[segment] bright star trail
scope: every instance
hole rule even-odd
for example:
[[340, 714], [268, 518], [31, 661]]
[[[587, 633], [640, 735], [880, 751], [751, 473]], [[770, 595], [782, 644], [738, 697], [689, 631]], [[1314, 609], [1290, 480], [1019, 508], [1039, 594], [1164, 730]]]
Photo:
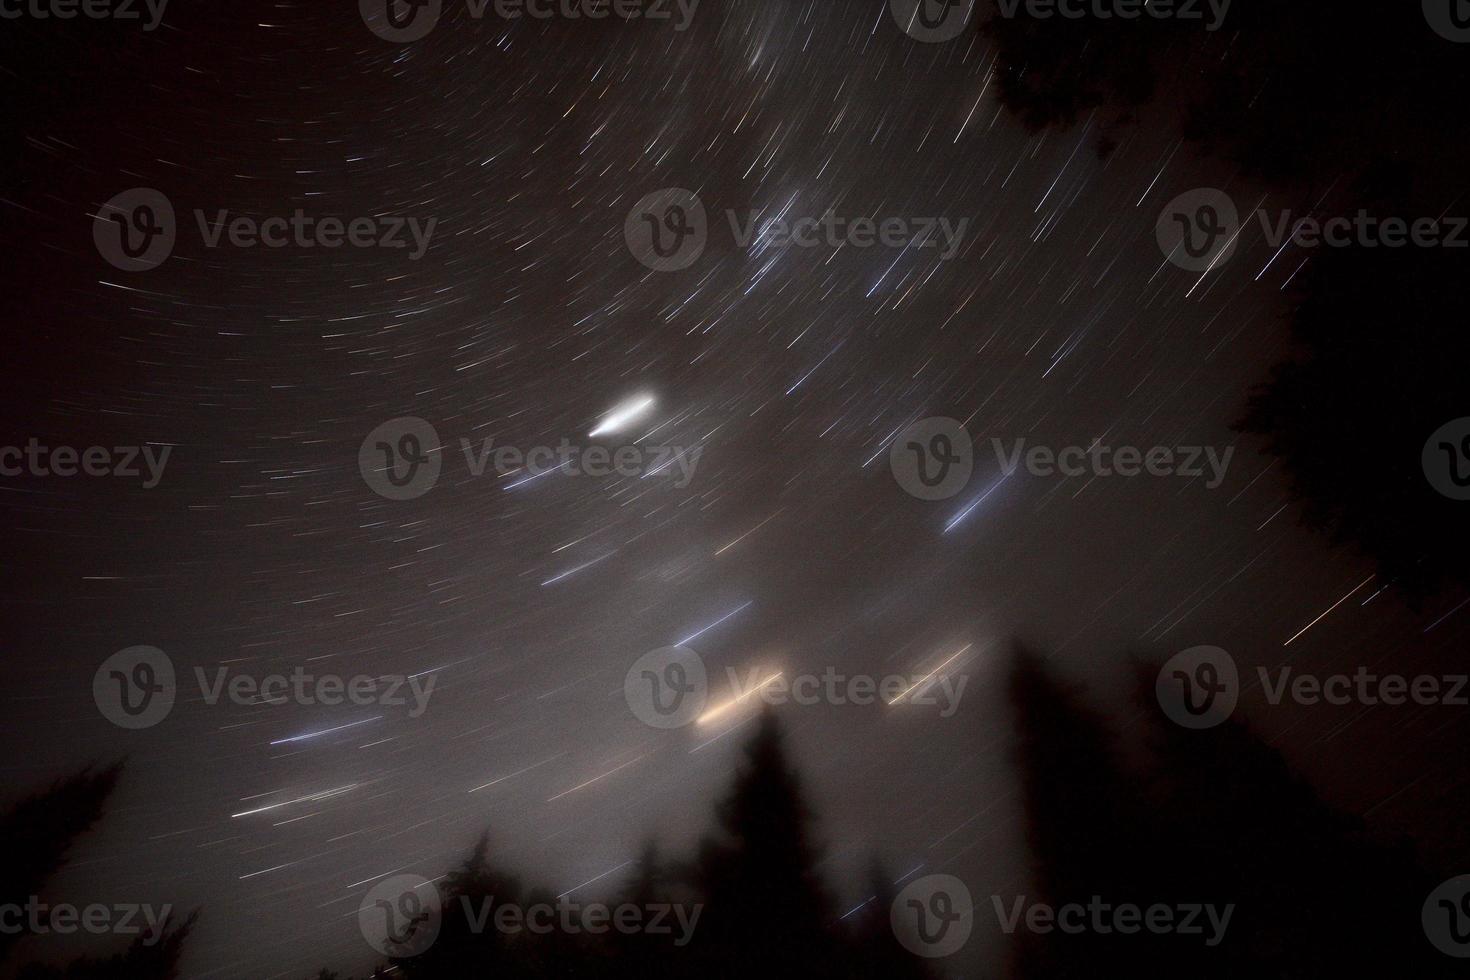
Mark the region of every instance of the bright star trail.
[[698, 724], [706, 724], [720, 717], [750, 698], [758, 695], [760, 691], [782, 676], [782, 672], [777, 672], [755, 683], [746, 691], [726, 702], [701, 714], [696, 720]]
[[630, 423], [644, 414], [653, 406], [654, 400], [650, 395], [622, 403], [610, 413], [587, 435], [592, 438], [607, 434], [617, 432], [627, 427]]

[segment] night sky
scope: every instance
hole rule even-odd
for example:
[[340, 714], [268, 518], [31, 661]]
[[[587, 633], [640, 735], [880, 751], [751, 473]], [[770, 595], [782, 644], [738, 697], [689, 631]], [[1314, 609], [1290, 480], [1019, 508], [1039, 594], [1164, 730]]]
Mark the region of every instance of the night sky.
[[[1154, 664], [1200, 643], [1226, 648], [1249, 673], [1242, 713], [1337, 803], [1428, 848], [1457, 821], [1438, 774], [1464, 736], [1463, 710], [1272, 707], [1251, 693], [1255, 667], [1446, 669], [1464, 648], [1470, 615], [1442, 597], [1414, 606], [1374, 579], [1374, 565], [1301, 525], [1279, 465], [1231, 426], [1287, 346], [1282, 288], [1307, 257], [1246, 226], [1231, 258], [1202, 276], [1168, 262], [1155, 237], [1161, 208], [1191, 188], [1222, 187], [1245, 209], [1268, 192], [1146, 123], [1100, 159], [1095, 120], [1029, 134], [996, 100], [995, 52], [974, 29], [948, 44], [915, 41], [877, 0], [700, 3], [690, 22], [478, 19], [452, 0], [427, 38], [402, 45], [375, 37], [350, 3], [206, 4], [173, 0], [156, 30], [111, 21], [7, 21], [2, 76], [15, 123], [0, 198], [8, 235], [6, 444], [170, 448], [161, 478], [5, 475], [4, 774], [13, 795], [89, 762], [129, 761], [106, 816], [55, 882], [57, 895], [204, 909], [184, 959], [188, 977], [286, 977], [371, 962], [355, 918], [364, 889], [391, 872], [442, 875], [488, 827], [498, 861], [553, 889], [596, 897], [618, 885], [646, 837], [679, 854], [706, 831], [756, 710], [747, 702], [706, 723], [662, 731], [641, 722], [624, 699], [624, 674], [646, 652], [685, 641], [709, 667], [711, 704], [729, 697], [728, 677], [785, 672], [968, 677], [958, 712], [905, 704], [779, 706], [827, 851], [822, 867], [845, 909], [863, 901], [861, 872], [875, 852], [899, 875], [956, 873], [979, 895], [1025, 889], [1002, 671], [1019, 636], [1127, 717], [1131, 656]], [[1204, 476], [1005, 476], [990, 440], [1031, 444], [1235, 447], [1221, 483]], [[425, 250], [366, 247], [208, 247], [195, 215], [405, 216], [435, 223]], [[292, 671], [434, 678], [426, 707], [205, 702], [192, 678], [221, 669], [255, 677]], [[966, 221], [957, 248], [737, 242], [728, 220], [826, 215]], [[460, 448], [498, 446], [677, 446], [694, 465], [628, 475], [474, 474]], [[127, 731], [98, 711], [92, 678], [106, 658], [137, 644], [164, 650], [182, 679], [173, 711], [155, 726]], [[921, 501], [894, 479], [888, 449], [901, 428], [936, 415], [960, 421], [975, 443], [973, 475], [953, 497]], [[157, 268], [126, 272], [98, 255], [93, 221], [117, 193], [156, 188], [177, 212], [177, 242]], [[686, 268], [663, 272], [639, 263], [624, 235], [634, 205], [666, 187], [692, 191], [708, 214], [706, 247]], [[443, 445], [437, 482], [409, 500], [376, 493], [358, 466], [369, 433], [405, 416], [427, 421]], [[952, 974], [994, 965], [1004, 937], [981, 928]], [[588, 435], [630, 402], [637, 411], [614, 430]], [[1275, 193], [1273, 208], [1311, 206]]]

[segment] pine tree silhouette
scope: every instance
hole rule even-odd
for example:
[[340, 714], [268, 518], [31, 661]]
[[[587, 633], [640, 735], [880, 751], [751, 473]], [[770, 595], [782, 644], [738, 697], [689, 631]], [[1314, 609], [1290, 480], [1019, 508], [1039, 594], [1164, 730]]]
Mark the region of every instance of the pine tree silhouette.
[[[124, 764], [120, 762], [99, 770], [90, 767], [54, 783], [47, 789], [21, 800], [0, 817], [0, 904], [24, 906], [30, 896], [39, 894], [44, 883], [62, 866], [73, 843], [101, 818], [105, 804], [117, 784]], [[0, 960], [20, 937], [20, 933], [0, 931]]]
[[893, 876], [876, 855], [869, 860], [864, 904], [846, 918], [852, 937], [851, 962], [849, 976], [877, 980], [924, 980], [932, 975], [925, 961], [913, 955], [898, 942], [889, 915], [897, 894]]
[[445, 877], [439, 887], [441, 914], [439, 932], [431, 948], [418, 955], [393, 960], [405, 978], [445, 978], [487, 974], [534, 975], [527, 931], [507, 932], [496, 927], [495, 916], [500, 906], [526, 907], [531, 897], [519, 879], [492, 866], [489, 860], [489, 834], [484, 832], [461, 865]]
[[175, 980], [180, 976], [179, 963], [183, 945], [195, 925], [198, 915], [196, 910], [181, 923], [173, 924], [170, 916], [160, 923], [158, 936], [144, 935], [136, 937], [124, 952], [105, 958], [84, 957], [73, 961], [62, 968], [31, 963], [18, 974], [19, 980]]
[[1226, 940], [1218, 948], [1180, 947], [1170, 967], [1197, 977], [1398, 975], [1429, 978], [1449, 975], [1454, 963], [1427, 944], [1420, 921], [1421, 902], [1440, 879], [1421, 870], [1407, 847], [1374, 841], [1361, 820], [1329, 806], [1304, 778], [1292, 771], [1280, 752], [1259, 740], [1244, 723], [1232, 718], [1211, 729], [1188, 730], [1167, 721], [1154, 698], [1154, 670], [1144, 665], [1138, 671], [1137, 698], [1149, 721], [1147, 729], [1157, 768], [1152, 796], [1156, 846], [1166, 855], [1164, 892], [1198, 901], [1233, 902], [1236, 907]]
[[[1090, 115], [1104, 130], [1134, 124], [1152, 101], [1166, 110], [1156, 115], [1199, 150], [1239, 165], [1245, 173], [1276, 185], [1322, 185], [1390, 154], [1429, 165], [1429, 154], [1461, 160], [1470, 143], [1464, 132], [1446, 132], [1445, 120], [1454, 117], [1470, 71], [1459, 51], [1428, 29], [1419, 4], [1386, 7], [1371, 18], [1349, 17], [1334, 0], [1233, 0], [1220, 30], [1206, 31], [1198, 21], [1175, 19], [1068, 18], [994, 15], [978, 28], [997, 46], [997, 82], [1002, 103], [1030, 129], [1071, 125]], [[1388, 107], [1393, 111], [1365, 111], [1365, 107]]]
[[[495, 926], [495, 909], [502, 905], [556, 904], [557, 897], [544, 890], [528, 890], [518, 879], [491, 866], [487, 836], [482, 836], [466, 860], [439, 884], [443, 914], [436, 940], [423, 954], [393, 960], [394, 975], [429, 980], [494, 974], [521, 977], [595, 975], [611, 977], [853, 977], [918, 978], [930, 975], [898, 946], [888, 926], [886, 905], [868, 933], [843, 931], [834, 920], [831, 902], [816, 867], [818, 852], [810, 837], [810, 818], [796, 775], [788, 763], [779, 726], [769, 710], [761, 718], [729, 795], [717, 806], [717, 833], [701, 842], [695, 861], [683, 866], [664, 862], [655, 843], [646, 843], [629, 882], [611, 904], [630, 902], [646, 914], [651, 906], [682, 904], [693, 935], [682, 945], [685, 929], [671, 913], [663, 917], [664, 933], [606, 931], [571, 935], [559, 928], [546, 935], [502, 932]], [[880, 901], [892, 901], [891, 886]], [[481, 914], [489, 901], [489, 917]]]
[[[1420, 451], [1436, 428], [1465, 414], [1460, 366], [1470, 359], [1470, 336], [1458, 326], [1470, 289], [1470, 249], [1452, 244], [1461, 207], [1463, 175], [1470, 162], [1470, 129], [1444, 123], [1459, 116], [1463, 92], [1470, 86], [1470, 58], [1430, 30], [1419, 3], [1385, 5], [1371, 17], [1346, 16], [1335, 0], [1233, 0], [1224, 29], [1207, 33], [1195, 22], [1082, 18], [993, 17], [983, 28], [997, 47], [998, 87], [1003, 103], [1031, 129], [1074, 125], [1086, 116], [1105, 147], [1117, 144], [1117, 130], [1146, 115], [1173, 127], [1195, 153], [1227, 161], [1251, 178], [1304, 202], [1322, 202], [1335, 190], [1319, 220], [1358, 213], [1410, 222], [1449, 215], [1439, 234], [1445, 246], [1395, 247], [1356, 240], [1349, 246], [1291, 250], [1292, 262], [1307, 262], [1291, 282], [1293, 352], [1254, 397], [1237, 428], [1267, 437], [1266, 451], [1282, 460], [1306, 525], [1376, 561], [1381, 581], [1401, 587], [1412, 597], [1470, 584], [1470, 523], [1426, 481]], [[1441, 465], [1463, 467], [1466, 461], [1453, 455]]]
[[1145, 929], [1130, 935], [1026, 933], [1024, 924], [1015, 939], [1015, 976], [1026, 980], [1097, 976], [1183, 976], [1203, 978], [1376, 976], [1448, 977], [1458, 966], [1427, 943], [1419, 919], [1424, 896], [1443, 878], [1420, 869], [1408, 848], [1375, 841], [1360, 819], [1331, 807], [1281, 756], [1234, 719], [1207, 730], [1187, 730], [1168, 721], [1154, 699], [1155, 668], [1137, 668], [1137, 695], [1151, 762], [1137, 773], [1121, 765], [1108, 726], [1047, 672], [1036, 656], [1022, 651], [1013, 663], [1011, 689], [1020, 746], [1018, 757], [1039, 898], [1054, 907], [1096, 896], [1111, 905], [1232, 907], [1223, 935], [1203, 918], [1204, 936]]
[[697, 864], [697, 883], [707, 905], [693, 944], [698, 950], [702, 976], [822, 977], [841, 973], [831, 902], [816, 869], [818, 851], [810, 836], [810, 818], [795, 772], [790, 768], [774, 712], [767, 708], [761, 715], [730, 794], [717, 807], [718, 836], [702, 841]]
[[[679, 977], [694, 976], [693, 950], [675, 944], [678, 927], [667, 913], [663, 925], [676, 931], [670, 934], [654, 934], [641, 929], [627, 933], [616, 931], [609, 934], [607, 961], [600, 972], [607, 976], [635, 978], [651, 976]], [[700, 901], [693, 889], [679, 880], [678, 872], [664, 861], [657, 843], [651, 840], [643, 845], [632, 879], [616, 900], [636, 907], [646, 915], [652, 907], [681, 903], [690, 909]]]
[[[1080, 702], [1076, 694], [1053, 678], [1038, 655], [1018, 644], [1012, 664], [1009, 688], [1018, 742], [1017, 762], [1025, 807], [1035, 889], [1025, 905], [1041, 900], [1054, 908], [1075, 902], [1086, 907], [1095, 895], [1112, 905], [1149, 902], [1148, 871], [1141, 864], [1148, 849], [1148, 837], [1134, 779], [1122, 770], [1112, 735], [1101, 718]], [[1016, 976], [1058, 978], [1137, 975], [1141, 948], [1137, 936], [1107, 935], [1091, 930], [1071, 936], [1058, 931], [1043, 934], [1027, 933], [1023, 914], [1015, 937]], [[1016, 896], [1001, 896], [1002, 901], [1013, 902]]]
[[[1284, 459], [1295, 496], [1303, 502], [1303, 522], [1340, 542], [1348, 542], [1377, 561], [1381, 581], [1405, 587], [1412, 596], [1428, 593], [1446, 582], [1470, 583], [1470, 568], [1463, 559], [1470, 545], [1470, 525], [1459, 508], [1463, 502], [1441, 495], [1426, 479], [1421, 454], [1424, 441], [1444, 423], [1467, 414], [1462, 366], [1470, 361], [1470, 339], [1458, 320], [1470, 298], [1470, 261], [1463, 248], [1341, 248], [1316, 258], [1305, 272], [1304, 297], [1291, 324], [1300, 355], [1280, 366], [1252, 399], [1240, 428], [1267, 436], [1267, 451]], [[1434, 213], [1396, 196], [1385, 198], [1384, 211], [1391, 214]]]
[[[25, 906], [32, 896], [40, 896], [48, 879], [64, 865], [74, 842], [101, 819], [106, 804], [117, 784], [125, 765], [120, 761], [102, 769], [88, 767], [15, 804], [0, 817], [0, 906]], [[171, 980], [178, 975], [178, 963], [183, 944], [197, 920], [197, 910], [181, 923], [173, 923], [171, 915], [159, 924], [157, 934], [139, 935], [124, 952], [105, 958], [82, 957], [62, 967], [30, 963], [17, 974], [23, 980]], [[26, 934], [0, 930], [0, 961]]]
[[[1095, 897], [1107, 905], [1232, 908], [1223, 935], [1207, 917], [1196, 918], [1200, 931], [1030, 932], [1023, 921], [1013, 937], [1010, 977], [1026, 980], [1114, 977], [1278, 978], [1284, 980], [1363, 975], [1449, 977], [1459, 964], [1432, 949], [1418, 918], [1424, 899], [1443, 876], [1421, 870], [1407, 848], [1374, 841], [1360, 820], [1333, 808], [1272, 749], [1236, 720], [1199, 732], [1168, 723], [1153, 698], [1154, 668], [1137, 664], [1138, 706], [1132, 720], [1147, 745], [1147, 762], [1127, 765], [1112, 728], [1071, 687], [1057, 680], [1039, 656], [1018, 645], [1008, 678], [1033, 873], [1025, 905], [1089, 905]], [[693, 864], [668, 864], [649, 841], [617, 900], [642, 906], [678, 902], [704, 906], [690, 945], [679, 948], [668, 936], [502, 933], [492, 924], [495, 906], [556, 901], [491, 866], [486, 836], [441, 886], [445, 911], [439, 938], [429, 951], [373, 974], [435, 980], [492, 974], [510, 976], [878, 978], [916, 980], [938, 972], [900, 947], [888, 923], [895, 886], [876, 858], [869, 868], [868, 900], [839, 923], [819, 874], [808, 811], [773, 714], [767, 710], [747, 746], [731, 790], [717, 807], [717, 833], [703, 841]], [[484, 930], [470, 928], [483, 900], [495, 899]], [[126, 974], [81, 972], [76, 980], [109, 980]], [[36, 973], [25, 980], [70, 980], [72, 974]], [[1015, 896], [999, 896], [1010, 913]]]

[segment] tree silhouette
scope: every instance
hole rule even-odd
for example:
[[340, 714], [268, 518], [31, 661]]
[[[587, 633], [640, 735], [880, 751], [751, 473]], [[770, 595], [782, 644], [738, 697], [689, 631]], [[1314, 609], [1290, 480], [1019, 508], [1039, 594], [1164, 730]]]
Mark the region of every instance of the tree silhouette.
[[897, 896], [893, 875], [875, 855], [870, 861], [867, 876], [866, 900], [859, 909], [849, 914], [848, 921], [853, 938], [853, 956], [849, 976], [882, 980], [923, 980], [931, 975], [923, 960], [913, 955], [898, 942], [891, 923], [890, 911]]
[[591, 974], [610, 977], [881, 977], [896, 980], [929, 976], [925, 968], [898, 945], [887, 920], [893, 893], [888, 877], [875, 869], [871, 918], [860, 918], [849, 931], [839, 925], [817, 867], [818, 851], [811, 839], [810, 817], [773, 713], [767, 710], [760, 718], [728, 795], [717, 805], [717, 832], [701, 841], [694, 861], [683, 865], [666, 862], [653, 842], [645, 844], [631, 878], [614, 901], [638, 906], [646, 916], [652, 906], [682, 904], [686, 919], [661, 915], [663, 932], [607, 930], [599, 934], [504, 932], [497, 928], [493, 910], [503, 905], [556, 904], [557, 898], [545, 890], [527, 889], [518, 878], [496, 869], [490, 862], [488, 836], [482, 835], [467, 858], [438, 885], [443, 913], [437, 938], [424, 953], [391, 961], [396, 975], [422, 980], [496, 974], [525, 978]]
[[1124, 767], [1106, 724], [1049, 674], [1037, 656], [1021, 651], [1013, 662], [1010, 688], [1020, 746], [1018, 757], [1039, 899], [1054, 907], [1098, 896], [1108, 904], [1232, 907], [1229, 923], [1216, 946], [1177, 931], [1100, 935], [1089, 929], [1078, 935], [1018, 932], [1014, 939], [1015, 976], [1028, 980], [1096, 976], [1282, 977], [1295, 978], [1360, 975], [1449, 976], [1456, 964], [1430, 947], [1419, 924], [1421, 903], [1440, 878], [1422, 871], [1407, 848], [1374, 840], [1360, 820], [1333, 808], [1272, 749], [1236, 720], [1197, 732], [1169, 723], [1154, 701], [1154, 671], [1140, 667], [1137, 694], [1150, 756], [1147, 766]]
[[1458, 318], [1470, 300], [1470, 262], [1463, 251], [1444, 249], [1346, 249], [1313, 259], [1291, 327], [1302, 355], [1275, 368], [1271, 380], [1254, 395], [1240, 427], [1267, 437], [1266, 450], [1284, 459], [1296, 495], [1303, 503], [1303, 522], [1338, 541], [1350, 543], [1377, 560], [1381, 582], [1401, 585], [1411, 594], [1422, 594], [1447, 581], [1470, 582], [1470, 566], [1463, 560], [1470, 542], [1470, 523], [1463, 515], [1464, 503], [1439, 494], [1426, 479], [1420, 453], [1427, 438], [1445, 422], [1470, 414], [1463, 374], [1470, 357], [1470, 341]]
[[[1148, 831], [1132, 777], [1122, 770], [1112, 735], [1100, 718], [1051, 675], [1037, 654], [1018, 644], [1012, 661], [1009, 688], [1018, 745], [1017, 759], [1037, 896], [1027, 896], [1055, 907], [1074, 902], [1086, 906], [1095, 894], [1112, 903], [1150, 903], [1149, 872], [1140, 862], [1148, 852]], [[1137, 971], [1140, 947], [1136, 936], [1103, 935], [1099, 933], [1032, 935], [1022, 925], [1016, 936], [1016, 976], [1058, 978], [1128, 975]]]
[[1041, 20], [1024, 15], [1006, 18], [998, 12], [980, 28], [998, 48], [997, 85], [1002, 104], [1015, 113], [1029, 130], [1072, 125], [1083, 115], [1103, 111], [1102, 130], [1121, 128], [1132, 121], [1132, 111], [1152, 99], [1159, 85], [1158, 49], [1171, 43], [1176, 32], [1162, 20], [1127, 26], [1094, 18]]
[[[654, 975], [693, 976], [692, 952], [674, 946], [671, 935], [655, 935], [643, 930], [628, 933], [614, 932], [609, 935], [610, 943], [609, 960], [603, 970], [615, 976], [642, 977]], [[673, 867], [665, 862], [656, 843], [649, 841], [644, 844], [631, 881], [618, 898], [619, 902], [632, 904], [643, 910], [658, 904], [681, 902], [690, 908], [701, 900]]]
[[[18, 802], [0, 817], [0, 904], [23, 906], [64, 863], [73, 842], [101, 818], [105, 804], [117, 784], [124, 764], [120, 762], [102, 769], [86, 768]], [[20, 933], [0, 931], [0, 960], [20, 937]]]
[[525, 909], [537, 903], [555, 904], [556, 897], [542, 890], [528, 890], [518, 878], [493, 866], [489, 859], [489, 835], [482, 834], [467, 859], [446, 877], [439, 889], [441, 900], [441, 918], [438, 936], [426, 952], [392, 961], [405, 977], [443, 978], [484, 975], [546, 976], [566, 974], [579, 963], [573, 938], [558, 930], [542, 935], [524, 926], [503, 929], [496, 926], [497, 910], [508, 905]]
[[[1154, 700], [1155, 668], [1135, 663], [1137, 687], [1128, 742], [1036, 653], [1017, 645], [1007, 681], [1032, 874], [1023, 896], [999, 896], [1008, 915], [1025, 898], [1007, 975], [1022, 980], [1065, 980], [1111, 976], [1229, 978], [1268, 976], [1290, 980], [1345, 975], [1447, 977], [1458, 965], [1428, 944], [1418, 919], [1424, 898], [1444, 876], [1425, 872], [1407, 847], [1375, 840], [1361, 819], [1330, 806], [1277, 752], [1235, 719], [1199, 732], [1169, 723]], [[729, 793], [718, 803], [716, 828], [687, 867], [666, 862], [650, 841], [616, 900], [643, 906], [676, 902], [704, 906], [690, 945], [677, 947], [670, 936], [502, 933], [493, 927], [474, 930], [461, 905], [555, 903], [554, 897], [492, 867], [486, 836], [442, 883], [445, 912], [439, 938], [425, 954], [395, 961], [393, 976], [440, 979], [482, 975], [649, 977], [831, 977], [906, 980], [931, 976], [930, 965], [902, 950], [888, 923], [896, 886], [876, 858], [869, 864], [867, 900], [838, 921], [821, 878], [806, 805], [772, 711], [766, 710], [748, 744]], [[1196, 918], [1197, 934], [1139, 928], [1136, 932], [1029, 932], [1024, 910], [1035, 904], [1089, 906], [1095, 897], [1109, 906], [1208, 906], [1231, 915], [1222, 933], [1208, 917]]]
[[1300, 776], [1291, 770], [1280, 752], [1259, 740], [1242, 722], [1232, 718], [1213, 728], [1193, 732], [1168, 722], [1154, 698], [1154, 670], [1140, 668], [1136, 695], [1149, 721], [1147, 730], [1156, 768], [1149, 804], [1156, 815], [1155, 845], [1168, 859], [1158, 862], [1165, 875], [1165, 888], [1176, 894], [1193, 892], [1236, 904], [1228, 941], [1215, 950], [1190, 949], [1192, 959], [1178, 958], [1169, 966], [1202, 977], [1240, 977], [1268, 970], [1284, 976], [1402, 975], [1428, 978], [1448, 975], [1454, 964], [1426, 943], [1419, 920], [1422, 901], [1439, 879], [1422, 871], [1406, 847], [1374, 841], [1361, 819], [1334, 809]]
[[[1247, 175], [1312, 202], [1334, 187], [1348, 215], [1363, 207], [1380, 218], [1415, 219], [1462, 215], [1463, 175], [1470, 162], [1470, 129], [1451, 125], [1470, 80], [1470, 58], [1429, 29], [1419, 3], [1390, 4], [1361, 17], [1328, 0], [1234, 0], [1224, 29], [1208, 33], [1195, 21], [995, 17], [982, 28], [997, 47], [998, 88], [1003, 103], [1031, 128], [1074, 125], [1084, 114], [1096, 119], [1101, 148], [1116, 144], [1116, 131], [1145, 117], [1172, 125], [1195, 152], [1227, 160]], [[1470, 249], [1367, 246], [1317, 248], [1293, 283], [1291, 326], [1296, 349], [1252, 400], [1239, 428], [1267, 437], [1266, 451], [1280, 458], [1308, 525], [1376, 561], [1381, 579], [1419, 597], [1446, 583], [1470, 584], [1470, 565], [1463, 561], [1470, 523], [1428, 484], [1419, 459], [1424, 442], [1440, 425], [1469, 414], [1459, 367], [1470, 360], [1470, 338], [1457, 326], [1470, 280]]]
[[125, 952], [105, 958], [84, 957], [73, 961], [62, 968], [31, 963], [19, 973], [19, 980], [175, 980], [179, 975], [179, 962], [183, 945], [194, 926], [198, 915], [196, 910], [181, 923], [171, 923], [171, 915], [160, 924], [158, 935], [144, 934], [134, 939]]
[[[74, 841], [100, 820], [122, 773], [122, 761], [101, 769], [88, 767], [16, 803], [0, 817], [0, 906], [24, 907], [32, 896], [40, 896], [47, 881], [64, 865]], [[157, 932], [137, 936], [124, 952], [105, 958], [84, 957], [62, 966], [29, 964], [17, 973], [22, 980], [169, 980], [177, 976], [180, 951], [196, 920], [197, 910], [181, 923], [174, 923], [169, 915], [159, 924]], [[0, 961], [25, 933], [0, 930]]]
[[997, 46], [997, 87], [1003, 104], [1032, 129], [1072, 125], [1086, 114], [1097, 114], [1106, 126], [1120, 128], [1159, 115], [1199, 150], [1239, 165], [1244, 172], [1278, 185], [1321, 183], [1360, 170], [1379, 158], [1416, 159], [1416, 165], [1431, 163], [1428, 154], [1463, 159], [1470, 134], [1447, 129], [1445, 121], [1456, 117], [1470, 69], [1458, 48], [1432, 33], [1417, 3], [1377, 9], [1372, 17], [1350, 15], [1334, 0], [1233, 0], [1219, 30], [1209, 31], [1201, 20], [1031, 17], [1022, 8], [1011, 18], [998, 11], [978, 28]]
[[718, 835], [701, 842], [696, 871], [698, 888], [708, 904], [694, 941], [704, 975], [818, 977], [838, 974], [840, 968], [831, 901], [816, 869], [818, 851], [810, 836], [810, 816], [795, 775], [786, 758], [783, 739], [772, 709], [763, 710], [730, 794], [717, 805]]

